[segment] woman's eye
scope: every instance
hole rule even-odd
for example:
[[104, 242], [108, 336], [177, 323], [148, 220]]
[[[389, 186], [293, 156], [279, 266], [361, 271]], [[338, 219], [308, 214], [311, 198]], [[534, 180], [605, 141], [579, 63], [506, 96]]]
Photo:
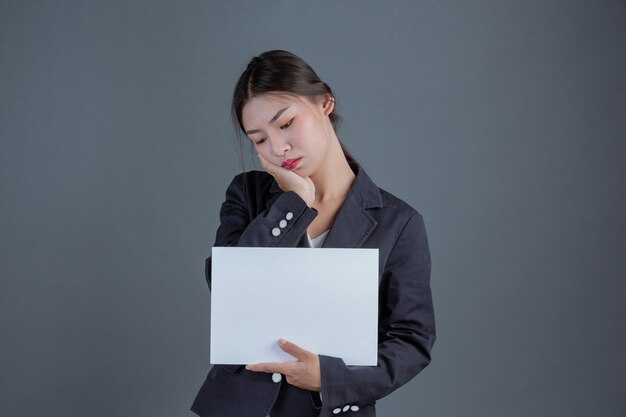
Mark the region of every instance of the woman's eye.
[[285, 124], [281, 126], [280, 125], [280, 129], [285, 129], [292, 125], [294, 119], [293, 118], [290, 120]]
[[254, 142], [255, 145], [260, 145], [266, 141], [266, 138], [263, 138], [259, 140]]

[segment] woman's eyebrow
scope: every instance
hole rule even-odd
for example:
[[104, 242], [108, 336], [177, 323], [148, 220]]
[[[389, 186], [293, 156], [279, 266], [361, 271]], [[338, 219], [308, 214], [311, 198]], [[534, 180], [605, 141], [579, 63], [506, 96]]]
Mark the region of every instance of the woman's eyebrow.
[[[269, 122], [269, 124], [273, 123], [274, 122], [279, 118], [281, 114], [289, 108], [289, 106], [286, 107], [281, 109], [280, 109]], [[252, 129], [254, 130], [250, 130], [246, 131], [246, 134], [253, 134], [261, 131], [258, 129]]]
[[287, 110], [290, 107], [288, 106], [278, 111], [272, 119], [270, 120], [270, 124], [277, 120], [283, 112]]

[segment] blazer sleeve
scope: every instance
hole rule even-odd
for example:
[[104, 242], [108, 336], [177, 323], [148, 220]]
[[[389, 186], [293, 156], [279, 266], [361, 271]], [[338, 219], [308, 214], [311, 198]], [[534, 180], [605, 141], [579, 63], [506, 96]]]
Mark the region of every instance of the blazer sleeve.
[[[299, 195], [294, 192], [282, 192], [266, 210], [256, 214], [251, 201], [249, 201], [248, 187], [254, 187], [255, 183], [251, 181], [246, 181], [245, 173], [236, 176], [227, 189], [225, 198], [220, 211], [220, 225], [216, 234], [215, 246], [268, 247], [293, 247], [297, 246], [310, 224], [317, 215], [317, 211], [309, 207]], [[211, 257], [207, 257], [205, 265], [205, 273], [208, 284], [211, 288]]]
[[430, 276], [431, 264], [425, 227], [421, 215], [415, 212], [408, 220], [398, 238], [383, 269], [379, 291], [379, 323], [378, 362], [376, 367], [346, 366], [341, 358], [320, 355], [322, 399], [320, 416], [331, 416], [351, 407], [355, 409], [362, 408], [387, 395], [407, 382], [429, 364], [431, 358], [430, 352], [435, 340], [435, 328], [433, 306], [430, 285]]

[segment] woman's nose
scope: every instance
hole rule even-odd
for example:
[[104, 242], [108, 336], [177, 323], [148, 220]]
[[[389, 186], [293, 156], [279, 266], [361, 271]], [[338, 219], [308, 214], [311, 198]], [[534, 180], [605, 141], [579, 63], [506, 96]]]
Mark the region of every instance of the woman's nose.
[[291, 148], [287, 141], [279, 139], [276, 139], [271, 141], [272, 145], [272, 150], [276, 157], [277, 156], [282, 156]]

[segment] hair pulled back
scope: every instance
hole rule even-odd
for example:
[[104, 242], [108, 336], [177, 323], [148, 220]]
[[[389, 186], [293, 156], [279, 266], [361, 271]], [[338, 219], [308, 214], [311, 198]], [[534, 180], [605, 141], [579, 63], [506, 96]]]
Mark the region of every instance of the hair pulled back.
[[[237, 82], [233, 93], [232, 110], [233, 121], [241, 130], [245, 132], [242, 121], [242, 113], [244, 105], [252, 98], [263, 93], [286, 93], [306, 97], [314, 101], [323, 96], [329, 97], [337, 103], [331, 88], [326, 83], [322, 81], [316, 73], [304, 60], [292, 53], [284, 50], [271, 50], [254, 57], [249, 63]], [[340, 118], [334, 110], [329, 116], [333, 128], [337, 130]]]

